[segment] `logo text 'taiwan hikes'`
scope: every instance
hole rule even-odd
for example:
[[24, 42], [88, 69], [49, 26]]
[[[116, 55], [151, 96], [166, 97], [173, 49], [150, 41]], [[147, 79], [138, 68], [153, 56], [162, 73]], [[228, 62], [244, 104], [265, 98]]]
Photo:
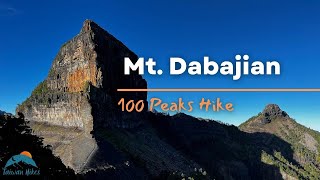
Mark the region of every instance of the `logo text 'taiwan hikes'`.
[[40, 175], [40, 170], [37, 166], [35, 162], [32, 158], [32, 154], [27, 151], [24, 151], [20, 153], [20, 154], [12, 156], [7, 162], [4, 168], [3, 169], [3, 175], [13, 175], [15, 176], [20, 175], [24, 176], [36, 175]]

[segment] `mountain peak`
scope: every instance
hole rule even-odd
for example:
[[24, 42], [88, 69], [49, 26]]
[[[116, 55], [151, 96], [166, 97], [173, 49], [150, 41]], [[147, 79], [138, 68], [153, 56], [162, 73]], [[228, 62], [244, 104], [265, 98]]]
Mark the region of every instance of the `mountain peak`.
[[[97, 145], [92, 133], [97, 127], [120, 128], [134, 128], [142, 124], [141, 114], [135, 113], [126, 114], [121, 111], [116, 103], [122, 98], [129, 100], [143, 100], [147, 105], [147, 93], [120, 93], [116, 89], [127, 88], [125, 89], [147, 88], [147, 83], [145, 79], [137, 73], [133, 73], [129, 75], [125, 75], [124, 70], [124, 58], [129, 57], [134, 63], [138, 60], [138, 56], [117, 39], [91, 20], [85, 20], [79, 34], [61, 46], [60, 50], [56, 56], [49, 71], [47, 78], [36, 87], [27, 100], [17, 107], [16, 113], [22, 113], [26, 119], [34, 123], [45, 123], [49, 126], [53, 126], [68, 129], [77, 129], [83, 133], [72, 140], [71, 138], [69, 145], [64, 145], [64, 153], [68, 153], [72, 154], [72, 158], [66, 157], [62, 158], [63, 162], [78, 172], [85, 168], [85, 164], [91, 156], [91, 153], [97, 150]], [[74, 153], [72, 149], [82, 149], [82, 153]], [[86, 143], [79, 143], [78, 139]], [[54, 140], [53, 144], [57, 144]]]
[[104, 29], [102, 28], [96, 23], [92, 20], [88, 19], [86, 19], [83, 23], [83, 25], [81, 29], [80, 33], [88, 32], [92, 31], [96, 29], [102, 29], [100, 30]]
[[272, 118], [277, 117], [288, 117], [288, 115], [285, 111], [281, 110], [279, 106], [276, 104], [268, 104], [262, 112], [262, 114], [266, 117]]
[[255, 129], [257, 128], [261, 130], [261, 128], [265, 127], [265, 125], [277, 124], [280, 123], [280, 124], [286, 122], [286, 120], [291, 119], [288, 114], [284, 111], [276, 104], [268, 104], [261, 113], [258, 114], [258, 115], [251, 118], [244, 123], [240, 125], [240, 128], [243, 130]]

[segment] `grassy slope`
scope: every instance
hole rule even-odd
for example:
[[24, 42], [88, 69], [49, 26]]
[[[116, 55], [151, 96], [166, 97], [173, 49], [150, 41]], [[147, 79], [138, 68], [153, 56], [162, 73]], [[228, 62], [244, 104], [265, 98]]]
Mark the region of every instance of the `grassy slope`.
[[254, 123], [260, 118], [264, 115], [259, 114], [259, 115], [253, 117], [239, 126], [240, 129], [247, 132], [267, 132], [276, 135], [290, 144], [292, 149], [294, 153], [294, 159], [300, 164], [295, 164], [289, 161], [282, 156], [280, 152], [275, 151], [269, 154], [264, 151], [261, 156], [261, 160], [266, 163], [274, 165], [280, 168], [281, 171], [293, 177], [301, 179], [318, 179], [320, 176], [319, 159], [320, 161], [319, 153], [320, 137], [320, 133], [305, 127], [299, 124], [291, 118], [287, 119], [282, 118], [274, 119], [269, 123], [262, 125], [258, 126]]

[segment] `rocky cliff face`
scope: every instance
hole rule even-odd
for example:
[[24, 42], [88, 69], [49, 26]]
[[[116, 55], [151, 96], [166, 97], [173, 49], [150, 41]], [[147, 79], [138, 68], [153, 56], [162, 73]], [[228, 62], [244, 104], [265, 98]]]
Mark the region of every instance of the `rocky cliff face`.
[[[20, 112], [24, 114], [25, 118], [33, 122], [41, 123], [45, 123], [52, 126], [59, 126], [65, 128], [75, 128], [83, 132], [76, 138], [78, 142], [76, 146], [70, 144], [69, 151], [64, 159], [65, 163], [79, 170], [83, 167], [83, 163], [96, 149], [95, 140], [90, 136], [94, 126], [117, 128], [130, 128], [137, 127], [141, 122], [138, 114], [132, 113], [120, 113], [116, 105], [119, 99], [123, 97], [126, 100], [144, 100], [146, 103], [147, 93], [118, 93], [117, 88], [147, 88], [147, 83], [142, 77], [134, 72], [130, 75], [124, 75], [123, 70], [124, 57], [130, 57], [131, 61], [135, 61], [139, 58], [122, 43], [95, 23], [86, 19], [79, 34], [63, 45], [54, 60], [52, 66], [46, 79], [38, 85], [27, 100], [17, 107], [16, 112]], [[81, 148], [80, 142], [87, 147], [83, 148], [84, 153], [80, 155], [76, 153], [71, 153], [74, 157], [67, 155], [75, 148]], [[75, 142], [71, 139], [70, 142]]]
[[[36, 88], [30, 97], [17, 108], [16, 112], [22, 112], [27, 119], [34, 121], [44, 121], [50, 124], [67, 127], [77, 127], [81, 129], [92, 129], [92, 125], [93, 119], [100, 121], [103, 125], [113, 127], [132, 126], [129, 124], [126, 125], [121, 122], [116, 122], [115, 118], [107, 118], [98, 115], [107, 111], [117, 109], [115, 105], [120, 98], [146, 100], [147, 93], [121, 93], [121, 96], [116, 90], [119, 88], [146, 88], [148, 83], [139, 75], [134, 73], [129, 76], [125, 76], [123, 72], [123, 61], [124, 57], [130, 57], [133, 61], [137, 60], [137, 56], [119, 41], [92, 21], [86, 19], [79, 34], [62, 46], [53, 63], [47, 78]], [[113, 116], [113, 114], [105, 114], [108, 116]]]

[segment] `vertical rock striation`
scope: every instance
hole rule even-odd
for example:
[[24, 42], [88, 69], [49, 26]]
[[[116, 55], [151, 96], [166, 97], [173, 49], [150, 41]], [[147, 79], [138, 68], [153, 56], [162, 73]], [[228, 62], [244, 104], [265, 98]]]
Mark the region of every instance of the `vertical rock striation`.
[[[117, 103], [120, 98], [125, 98], [125, 100], [144, 100], [146, 104], [147, 93], [121, 93], [117, 92], [117, 88], [147, 88], [147, 83], [141, 76], [134, 72], [130, 75], [124, 75], [124, 57], [130, 57], [131, 60], [135, 61], [139, 58], [122, 43], [91, 20], [86, 20], [79, 34], [63, 45], [54, 60], [52, 66], [46, 79], [36, 87], [29, 98], [16, 108], [16, 113], [20, 112], [24, 114], [25, 118], [33, 122], [41, 123], [45, 123], [49, 125], [67, 128], [75, 128], [83, 132], [69, 143], [70, 149], [67, 146], [64, 153], [71, 153], [72, 156], [66, 155], [62, 160], [68, 165], [79, 171], [83, 168], [84, 164], [96, 149], [95, 140], [91, 136], [94, 126], [114, 128], [130, 128], [138, 126], [141, 122], [139, 113], [123, 113], [118, 110]], [[73, 152], [75, 148], [83, 148], [81, 155]]]
[[[16, 112], [22, 112], [27, 119], [34, 121], [44, 121], [50, 124], [67, 127], [77, 127], [81, 129], [92, 128], [90, 125], [96, 117], [102, 126], [117, 127], [122, 127], [127, 125], [117, 122], [115, 118], [108, 119], [103, 116], [98, 116], [104, 113], [103, 111], [115, 112], [118, 108], [115, 106], [119, 99], [123, 97], [127, 100], [132, 99], [146, 101], [147, 93], [121, 93], [117, 92], [117, 88], [147, 88], [147, 83], [141, 76], [134, 72], [130, 75], [124, 75], [123, 70], [124, 57], [128, 57], [135, 61], [139, 58], [123, 44], [92, 21], [86, 19], [79, 34], [62, 46], [53, 63], [47, 78], [35, 89], [30, 97], [17, 108]], [[106, 114], [112, 118], [112, 114]]]

